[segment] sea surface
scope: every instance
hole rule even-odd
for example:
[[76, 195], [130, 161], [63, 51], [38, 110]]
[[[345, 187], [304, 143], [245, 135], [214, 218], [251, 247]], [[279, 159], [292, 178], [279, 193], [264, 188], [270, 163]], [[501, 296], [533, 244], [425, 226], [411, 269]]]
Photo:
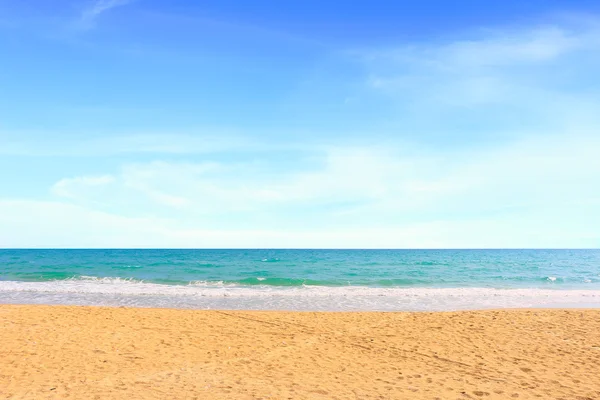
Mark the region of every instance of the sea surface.
[[600, 250], [241, 250], [156, 250], [0, 250], [0, 303], [97, 305], [210, 309], [426, 311], [514, 307], [600, 307]]

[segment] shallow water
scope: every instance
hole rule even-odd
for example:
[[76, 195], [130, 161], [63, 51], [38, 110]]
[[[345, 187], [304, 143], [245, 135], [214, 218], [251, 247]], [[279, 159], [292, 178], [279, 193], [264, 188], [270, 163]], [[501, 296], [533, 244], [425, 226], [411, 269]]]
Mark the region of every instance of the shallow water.
[[309, 310], [444, 310], [507, 307], [600, 306], [600, 250], [0, 250], [0, 303], [21, 303], [115, 305], [150, 307]]

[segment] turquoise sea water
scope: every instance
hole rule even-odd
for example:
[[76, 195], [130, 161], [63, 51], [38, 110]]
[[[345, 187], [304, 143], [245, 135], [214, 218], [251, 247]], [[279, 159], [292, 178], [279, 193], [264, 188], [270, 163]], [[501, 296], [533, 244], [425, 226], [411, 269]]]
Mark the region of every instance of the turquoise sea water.
[[0, 250], [0, 302], [131, 305], [206, 308], [312, 309], [380, 309], [384, 310], [476, 308], [498, 306], [530, 306], [567, 303], [590, 304], [600, 300], [600, 250], [156, 250]]

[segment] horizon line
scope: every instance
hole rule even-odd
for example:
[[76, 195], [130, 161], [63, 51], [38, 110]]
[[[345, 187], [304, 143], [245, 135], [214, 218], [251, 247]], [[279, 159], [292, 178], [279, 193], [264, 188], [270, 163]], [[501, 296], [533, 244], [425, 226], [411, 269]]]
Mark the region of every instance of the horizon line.
[[404, 250], [408, 251], [415, 250], [600, 250], [600, 247], [505, 247], [507, 248], [500, 247], [496, 248], [492, 247], [471, 248], [467, 247], [447, 248], [377, 248], [334, 248], [286, 247], [200, 247], [114, 247], [8, 247], [6, 248], [0, 247], [0, 251], [5, 250], [385, 250]]

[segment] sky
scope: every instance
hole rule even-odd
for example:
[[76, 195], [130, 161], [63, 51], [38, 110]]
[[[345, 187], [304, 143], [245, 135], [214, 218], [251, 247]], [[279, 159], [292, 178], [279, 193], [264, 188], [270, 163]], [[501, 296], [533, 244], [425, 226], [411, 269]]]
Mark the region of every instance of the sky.
[[533, 0], [496, 2], [424, 0], [419, 1], [213, 0], [199, 1], [119, 0], [0, 0], [0, 247], [277, 248], [600, 248], [600, 74], [600, 1]]

